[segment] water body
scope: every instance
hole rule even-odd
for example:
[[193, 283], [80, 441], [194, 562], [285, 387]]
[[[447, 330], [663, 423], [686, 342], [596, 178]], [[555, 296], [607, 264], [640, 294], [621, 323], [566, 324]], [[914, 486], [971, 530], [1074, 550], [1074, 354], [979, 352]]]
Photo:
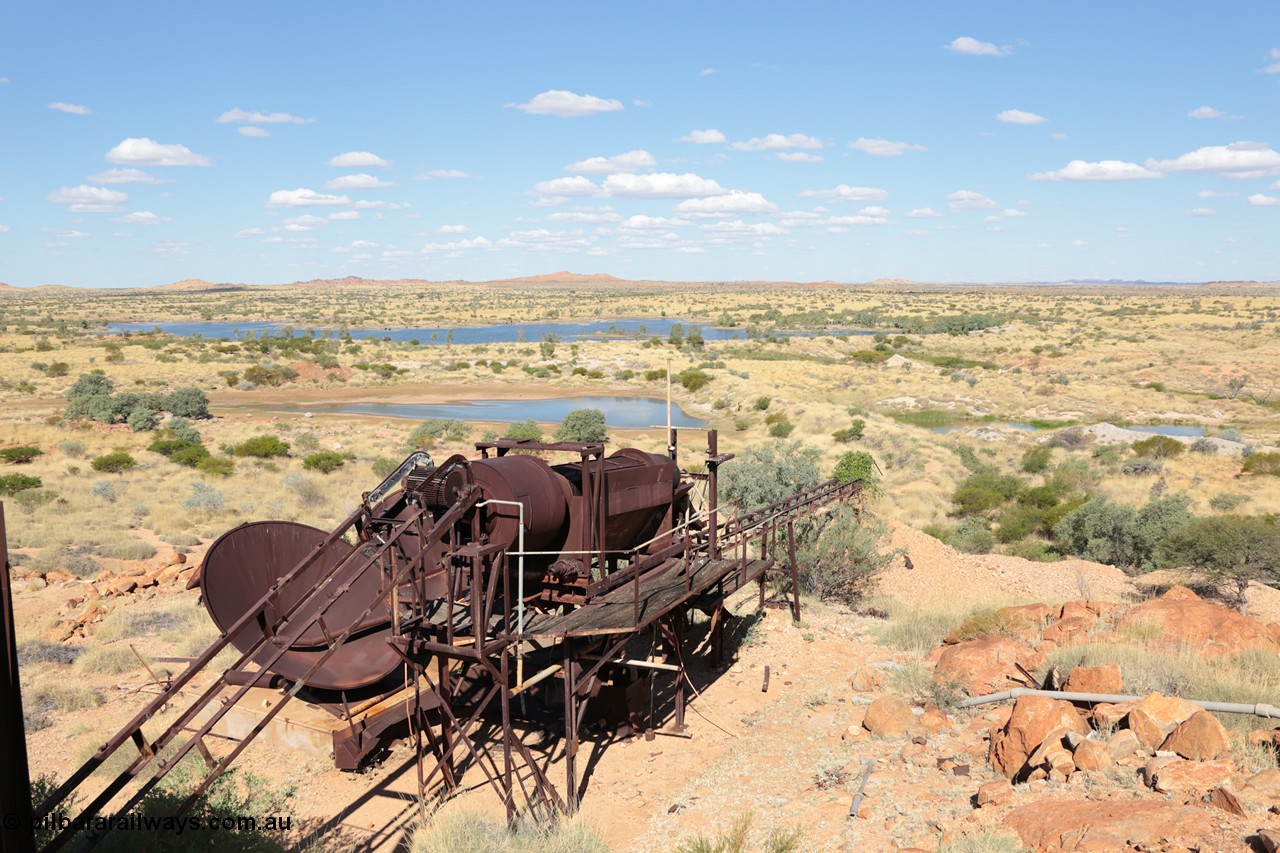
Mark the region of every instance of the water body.
[[[666, 423], [666, 405], [664, 400], [639, 397], [585, 396], [573, 398], [481, 400], [435, 404], [358, 403], [309, 406], [305, 410], [320, 413], [343, 413], [417, 419], [453, 419], [471, 421], [512, 422], [531, 419], [541, 423], [560, 423], [572, 409], [595, 408], [604, 412], [607, 426], [617, 429], [644, 429]], [[689, 415], [672, 403], [672, 426], [684, 428], [704, 426], [707, 422]]]
[[[617, 337], [630, 338], [668, 337], [673, 325], [680, 322], [686, 333], [691, 325], [698, 325], [704, 339], [710, 341], [747, 339], [746, 330], [720, 327], [663, 318], [644, 318], [624, 320], [557, 323], [526, 323], [447, 327], [402, 327], [382, 329], [349, 329], [350, 337], [357, 339], [388, 339], [398, 342], [416, 341], [423, 346], [445, 344], [451, 331], [453, 344], [458, 345], [520, 342], [537, 343], [547, 334], [554, 334], [564, 341]], [[265, 322], [166, 322], [151, 323], [107, 323], [105, 328], [111, 333], [160, 331], [180, 337], [202, 336], [211, 339], [236, 339], [252, 332], [255, 337], [266, 333], [277, 334], [288, 324]], [[337, 336], [337, 330], [293, 325], [293, 335], [299, 335], [313, 330], [317, 336]], [[812, 337], [825, 333], [813, 331], [777, 332], [779, 336]], [[872, 330], [849, 330], [852, 335], [873, 335]]]
[[1002, 427], [1022, 431], [1036, 431], [1037, 428], [1029, 424], [1013, 422], [997, 423], [975, 422], [966, 423], [930, 428], [930, 431], [939, 434], [947, 434], [953, 432], [985, 427], [995, 428]]
[[1205, 435], [1205, 426], [1183, 426], [1167, 425], [1143, 426], [1131, 426], [1125, 428], [1135, 431], [1169, 436], [1184, 437], [1201, 437]]

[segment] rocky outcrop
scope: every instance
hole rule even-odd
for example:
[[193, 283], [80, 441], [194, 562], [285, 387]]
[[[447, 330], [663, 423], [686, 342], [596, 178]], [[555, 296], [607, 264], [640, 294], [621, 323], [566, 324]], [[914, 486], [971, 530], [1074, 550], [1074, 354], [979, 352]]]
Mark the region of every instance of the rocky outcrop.
[[1026, 645], [1006, 636], [990, 635], [934, 649], [926, 658], [934, 665], [935, 678], [945, 683], [957, 683], [970, 695], [980, 695], [1008, 690], [1014, 687], [1027, 686], [1028, 678], [1024, 673], [1034, 673], [1044, 662], [1043, 655]]
[[1209, 812], [1193, 806], [1151, 801], [1112, 801], [1064, 800], [1037, 803], [1015, 809], [1006, 818], [1006, 824], [1017, 833], [1023, 843], [1037, 851], [1080, 851], [1084, 853], [1102, 853], [1138, 849], [1171, 849], [1160, 844], [1175, 839], [1197, 840], [1211, 832], [1212, 824]]
[[1069, 702], [1038, 696], [1023, 696], [1018, 699], [1008, 721], [1003, 728], [993, 733], [990, 745], [990, 760], [994, 768], [1010, 779], [1025, 779], [1038, 766], [1046, 762], [1053, 766], [1053, 759], [1059, 759], [1056, 769], [1062, 770], [1065, 764], [1052, 748], [1061, 745], [1054, 742], [1062, 740], [1069, 731], [1084, 736], [1090, 731], [1088, 724]]
[[1161, 629], [1160, 641], [1162, 645], [1182, 646], [1209, 657], [1230, 657], [1252, 649], [1280, 652], [1280, 642], [1266, 624], [1227, 608], [1205, 601], [1185, 587], [1174, 586], [1163, 595], [1132, 608], [1117, 624], [1121, 630], [1132, 626], [1155, 625]]

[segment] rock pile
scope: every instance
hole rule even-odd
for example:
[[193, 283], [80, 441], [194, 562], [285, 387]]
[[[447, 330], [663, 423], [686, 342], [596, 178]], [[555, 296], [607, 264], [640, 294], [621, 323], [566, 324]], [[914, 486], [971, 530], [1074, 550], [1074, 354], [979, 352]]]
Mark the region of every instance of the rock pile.
[[74, 594], [66, 600], [59, 611], [60, 620], [48, 631], [48, 636], [55, 641], [65, 642], [92, 634], [94, 627], [101, 622], [106, 612], [101, 604], [103, 600], [131, 596], [152, 597], [165, 590], [174, 591], [184, 589], [197, 570], [197, 566], [187, 564], [186, 554], [175, 554], [169, 557], [115, 571], [103, 570], [90, 583], [68, 575], [63, 579], [58, 572], [48, 572], [41, 577], [47, 584], [56, 583], [74, 589]]

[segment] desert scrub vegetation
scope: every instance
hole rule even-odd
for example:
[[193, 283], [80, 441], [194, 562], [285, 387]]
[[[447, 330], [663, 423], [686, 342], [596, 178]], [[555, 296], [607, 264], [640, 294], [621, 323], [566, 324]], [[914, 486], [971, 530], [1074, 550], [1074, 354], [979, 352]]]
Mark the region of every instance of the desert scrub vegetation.
[[775, 827], [766, 834], [753, 831], [754, 813], [747, 812], [737, 818], [725, 829], [711, 836], [699, 834], [680, 842], [675, 849], [676, 853], [758, 853], [793, 853], [802, 849], [801, 844], [804, 834], [799, 828], [790, 828]]
[[514, 828], [508, 828], [505, 821], [488, 816], [459, 810], [438, 813], [412, 830], [408, 838], [408, 853], [610, 853], [600, 832], [580, 818], [563, 819], [547, 825], [540, 825], [527, 818], [519, 821]]

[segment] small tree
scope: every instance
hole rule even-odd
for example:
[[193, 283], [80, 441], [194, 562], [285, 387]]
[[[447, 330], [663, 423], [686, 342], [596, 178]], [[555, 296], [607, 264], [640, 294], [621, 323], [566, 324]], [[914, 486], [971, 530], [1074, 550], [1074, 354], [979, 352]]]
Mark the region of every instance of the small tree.
[[178, 417], [200, 419], [209, 418], [209, 401], [204, 391], [194, 386], [190, 386], [174, 390], [164, 398], [163, 409]]
[[742, 511], [750, 511], [782, 500], [796, 493], [817, 485], [822, 480], [817, 461], [821, 456], [819, 449], [798, 440], [792, 441], [776, 440], [749, 448], [723, 467], [720, 480], [720, 498], [722, 503], [738, 501]]
[[42, 488], [42, 480], [38, 477], [21, 474], [0, 475], [0, 496], [13, 496], [23, 491]]
[[1268, 452], [1256, 452], [1249, 456], [1242, 465], [1242, 471], [1246, 473], [1262, 475], [1280, 476], [1280, 451], [1270, 451]]
[[532, 419], [512, 422], [502, 436], [507, 439], [540, 442], [543, 437], [543, 433], [537, 422]]
[[26, 445], [14, 447], [6, 448], [0, 452], [0, 457], [6, 462], [10, 464], [27, 464], [37, 457], [43, 454], [43, 451], [35, 447]]
[[821, 600], [835, 600], [850, 605], [865, 596], [874, 585], [876, 577], [895, 559], [903, 554], [903, 549], [881, 551], [890, 538], [888, 527], [882, 520], [855, 513], [852, 507], [841, 504], [828, 513], [807, 517], [796, 525], [797, 553], [802, 589]]
[[1163, 435], [1155, 435], [1150, 438], [1135, 442], [1130, 446], [1136, 456], [1144, 458], [1161, 459], [1172, 458], [1183, 453], [1187, 449], [1182, 443], [1173, 438]]
[[551, 333], [544, 334], [539, 345], [540, 354], [544, 360], [549, 360], [554, 357], [556, 350], [556, 345], [560, 340], [558, 336]]
[[1275, 515], [1262, 516], [1223, 515], [1209, 518], [1198, 518], [1169, 534], [1160, 545], [1163, 558], [1170, 565], [1188, 565], [1202, 570], [1213, 582], [1228, 585], [1235, 606], [1242, 609], [1249, 584], [1253, 581], [1273, 582], [1280, 577], [1280, 522]]
[[1033, 474], [1042, 473], [1047, 470], [1051, 460], [1052, 450], [1049, 446], [1040, 445], [1029, 449], [1023, 454], [1021, 461], [1021, 468], [1024, 472]]
[[1095, 561], [1123, 567], [1135, 564], [1135, 538], [1134, 531], [1136, 512], [1132, 507], [1116, 504], [1103, 498], [1094, 498], [1064, 516], [1054, 528], [1055, 537], [1064, 551]]
[[553, 435], [555, 441], [580, 442], [598, 442], [607, 440], [605, 416], [601, 410], [592, 408], [578, 408], [570, 411]]

